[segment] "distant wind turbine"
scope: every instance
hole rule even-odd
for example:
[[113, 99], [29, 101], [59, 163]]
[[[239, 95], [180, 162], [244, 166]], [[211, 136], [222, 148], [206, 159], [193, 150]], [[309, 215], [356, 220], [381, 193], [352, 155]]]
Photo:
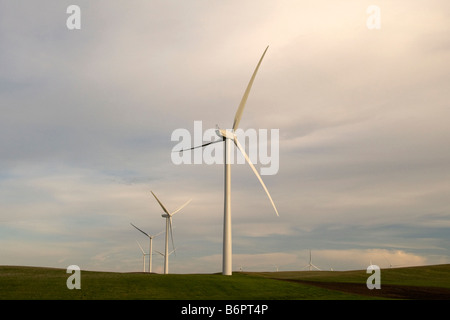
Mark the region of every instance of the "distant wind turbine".
[[383, 255], [386, 260], [388, 261], [389, 265], [390, 268], [399, 267], [401, 267], [401, 265], [393, 265], [388, 258], [384, 255]]
[[[157, 252], [159, 254], [164, 258], [166, 257], [166, 254], [163, 253], [157, 250], [154, 251]], [[173, 250], [167, 254], [169, 256], [177, 250], [175, 249]]]
[[225, 182], [224, 189], [224, 214], [223, 237], [223, 252], [222, 275], [232, 275], [232, 258], [231, 205], [231, 153], [230, 153], [232, 141], [241, 152], [261, 184], [267, 195], [278, 217], [278, 211], [262, 179], [246, 153], [245, 150], [239, 142], [235, 133], [235, 132], [239, 125], [245, 106], [248, 97], [255, 78], [260, 65], [268, 48], [267, 47], [261, 57], [248, 84], [235, 115], [232, 130], [216, 129], [216, 133], [221, 139], [180, 151], [181, 152], [201, 147], [204, 147], [213, 143], [224, 142], [224, 155], [225, 165], [224, 178]]
[[314, 268], [320, 271], [321, 271], [318, 267], [313, 264], [312, 262], [311, 249], [310, 252], [310, 257], [309, 264], [308, 264], [304, 267], [303, 268], [303, 269], [308, 268], [309, 268], [309, 271], [312, 271], [313, 267]]
[[132, 223], [130, 223], [132, 226], [145, 235], [149, 238], [149, 259], [149, 273], [153, 272], [152, 271], [152, 253], [153, 255], [152, 246], [152, 240], [159, 235], [164, 232], [164, 230], [153, 236], [150, 235], [139, 228]]
[[142, 247], [136, 239], [136, 241], [143, 255], [142, 257], [143, 261], [143, 272], [145, 272], [145, 256], [149, 254], [145, 253], [145, 252]]
[[165, 213], [161, 215], [163, 216], [161, 217], [166, 218], [165, 251], [164, 258], [164, 274], [168, 274], [168, 266], [169, 268], [168, 260], [170, 253], [168, 252], [169, 242], [169, 231], [171, 236], [172, 244], [174, 250], [171, 252], [175, 251], [175, 247], [173, 239], [172, 222], [172, 216], [183, 208], [189, 203], [190, 203], [192, 199], [189, 200], [184, 204], [176, 210], [174, 212], [170, 213], [152, 191], [151, 192], [152, 194], [155, 198]]

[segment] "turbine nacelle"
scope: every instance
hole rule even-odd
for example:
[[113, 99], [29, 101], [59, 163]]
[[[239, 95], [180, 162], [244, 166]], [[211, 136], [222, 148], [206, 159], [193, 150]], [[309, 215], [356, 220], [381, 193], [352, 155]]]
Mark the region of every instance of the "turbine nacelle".
[[234, 132], [234, 130], [220, 129], [217, 125], [215, 131], [218, 136], [224, 139], [227, 138], [233, 140], [237, 137], [236, 136]]

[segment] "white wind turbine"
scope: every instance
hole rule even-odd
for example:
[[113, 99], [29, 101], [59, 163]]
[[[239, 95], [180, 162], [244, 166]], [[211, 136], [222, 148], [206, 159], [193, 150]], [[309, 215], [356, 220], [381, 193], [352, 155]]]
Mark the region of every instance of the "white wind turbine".
[[152, 256], [153, 252], [152, 247], [152, 240], [159, 235], [164, 232], [164, 230], [153, 236], [150, 235], [139, 228], [132, 223], [130, 223], [131, 225], [139, 231], [141, 232], [149, 238], [149, 259], [149, 273], [153, 272], [152, 271]]
[[310, 257], [309, 264], [302, 268], [304, 269], [308, 267], [309, 267], [309, 271], [312, 271], [313, 267], [314, 268], [320, 271], [321, 271], [318, 267], [313, 264], [312, 262], [311, 249], [310, 252]]
[[181, 152], [201, 147], [204, 147], [213, 143], [224, 142], [224, 160], [225, 165], [224, 178], [225, 182], [224, 187], [224, 214], [223, 237], [223, 254], [222, 275], [232, 275], [232, 248], [231, 215], [231, 167], [230, 158], [231, 142], [233, 142], [243, 155], [264, 189], [278, 217], [278, 211], [262, 179], [246, 153], [245, 150], [239, 142], [234, 131], [238, 128], [246, 102], [258, 70], [261, 63], [268, 48], [267, 47], [261, 57], [248, 84], [235, 115], [232, 130], [226, 130], [217, 128], [216, 133], [221, 139], [217, 140], [199, 146], [179, 151]]
[[[154, 251], [156, 252], [162, 256], [163, 257], [165, 257], [165, 254], [157, 250]], [[177, 250], [175, 249], [173, 250], [167, 254], [169, 255], [169, 256]]]
[[[154, 251], [157, 252], [159, 254], [165, 259], [166, 256], [167, 255], [157, 250]], [[168, 253], [168, 257], [169, 256], [177, 250], [176, 249], [172, 250], [172, 251]]]
[[166, 228], [165, 241], [165, 245], [164, 264], [164, 274], [168, 274], [168, 266], [169, 268], [168, 259], [170, 254], [168, 251], [169, 244], [169, 239], [168, 237], [170, 232], [172, 243], [173, 249], [174, 249], [171, 253], [176, 250], [175, 249], [174, 243], [173, 239], [172, 224], [172, 216], [179, 211], [189, 203], [192, 199], [189, 200], [175, 211], [171, 213], [167, 210], [161, 202], [151, 190], [152, 194], [155, 198], [165, 213], [161, 215], [163, 216], [162, 217], [166, 219]]
[[145, 256], [149, 254], [146, 254], [142, 247], [136, 239], [136, 241], [143, 255], [142, 257], [143, 261], [143, 272], [145, 272]]
[[[401, 267], [403, 265], [393, 265], [388, 258], [384, 255], [383, 255], [386, 260], [387, 260], [389, 264], [389, 268]], [[372, 266], [372, 263], [371, 264]]]

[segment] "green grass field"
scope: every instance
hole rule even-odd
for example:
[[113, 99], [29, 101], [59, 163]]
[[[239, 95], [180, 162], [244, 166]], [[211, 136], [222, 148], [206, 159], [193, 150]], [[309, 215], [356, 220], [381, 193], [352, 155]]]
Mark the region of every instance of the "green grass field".
[[219, 274], [171, 274], [167, 275], [155, 274], [81, 271], [81, 289], [68, 290], [66, 283], [69, 276], [65, 269], [11, 266], [0, 266], [0, 300], [28, 300], [32, 299], [49, 300], [156, 300], [347, 300], [372, 299], [450, 299], [450, 264], [418, 267], [381, 269], [381, 290], [368, 290], [365, 283], [369, 275], [366, 270], [348, 271], [311, 271], [234, 273], [230, 278]]

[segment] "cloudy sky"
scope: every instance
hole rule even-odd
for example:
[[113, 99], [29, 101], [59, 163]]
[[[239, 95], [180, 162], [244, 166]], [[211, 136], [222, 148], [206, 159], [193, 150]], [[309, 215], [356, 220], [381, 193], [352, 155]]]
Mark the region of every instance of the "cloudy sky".
[[[130, 221], [153, 235], [166, 227], [159, 204], [152, 198], [151, 189], [171, 211], [192, 198], [192, 202], [174, 217], [174, 238], [178, 254], [170, 257], [170, 273], [216, 272], [221, 271], [223, 202], [223, 165], [173, 164], [171, 156], [176, 143], [170, 137], [176, 129], [194, 130], [194, 121], [202, 121], [203, 128], [230, 128], [243, 92], [265, 47], [270, 46], [259, 70], [239, 127], [243, 129], [279, 129], [279, 169], [277, 174], [262, 176], [281, 214], [278, 218], [249, 165], [235, 164], [232, 169], [233, 270], [299, 270], [307, 264], [312, 249], [313, 263], [323, 269], [340, 270], [366, 268], [371, 262], [382, 267], [450, 263], [450, 35], [450, 3], [446, 0], [383, 0], [181, 1], [46, 1], [0, 0], [0, 264], [65, 267], [75, 264], [86, 270], [141, 271], [142, 265], [137, 240], [147, 249], [148, 240], [130, 225]], [[81, 8], [81, 30], [68, 30], [66, 8], [73, 3]], [[366, 11], [371, 4], [380, 8], [380, 29], [367, 28], [373, 14]], [[162, 272], [164, 260], [155, 255], [152, 270]], [[159, 236], [152, 242], [156, 251], [164, 248], [164, 236]]]

